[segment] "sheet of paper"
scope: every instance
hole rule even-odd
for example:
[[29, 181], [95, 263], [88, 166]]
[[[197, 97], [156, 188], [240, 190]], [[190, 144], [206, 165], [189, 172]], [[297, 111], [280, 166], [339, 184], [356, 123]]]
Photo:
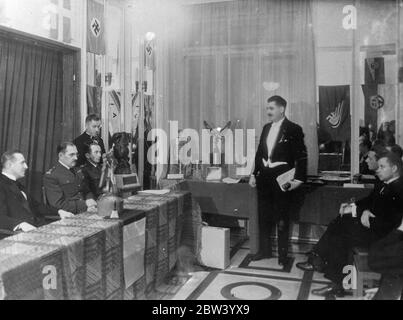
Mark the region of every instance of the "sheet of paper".
[[225, 177], [222, 181], [227, 184], [234, 184], [239, 183], [240, 179], [235, 179], [228, 177], [226, 179]]
[[148, 190], [138, 191], [138, 194], [146, 194], [163, 195], [168, 193], [171, 191], [168, 189], [162, 189], [160, 190]]
[[278, 176], [276, 179], [282, 191], [287, 191], [282, 186], [294, 179], [295, 173], [295, 168], [292, 169]]

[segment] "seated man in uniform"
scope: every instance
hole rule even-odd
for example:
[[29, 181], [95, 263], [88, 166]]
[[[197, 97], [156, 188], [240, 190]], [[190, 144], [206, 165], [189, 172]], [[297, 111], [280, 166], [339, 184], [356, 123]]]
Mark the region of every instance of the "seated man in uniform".
[[380, 239], [399, 226], [403, 213], [403, 194], [402, 161], [393, 151], [379, 155], [377, 174], [381, 182], [376, 184], [374, 189], [369, 196], [354, 203], [341, 205], [340, 215], [330, 223], [326, 231], [314, 248], [310, 258], [307, 262], [297, 263], [297, 267], [306, 271], [323, 271], [326, 278], [332, 281], [331, 285], [311, 291], [313, 294], [323, 296], [333, 295], [341, 297], [346, 294], [342, 285], [343, 278], [347, 275], [343, 274], [343, 268], [351, 263], [349, 259], [352, 248], [357, 246], [367, 248], [373, 243]]
[[97, 204], [85, 181], [81, 168], [75, 167], [78, 154], [76, 146], [70, 142], [64, 142], [57, 147], [58, 159], [57, 164], [44, 175], [43, 183], [45, 189], [45, 193], [48, 203], [53, 207], [71, 212], [75, 214], [81, 213], [86, 211], [95, 212], [97, 211]]
[[91, 114], [86, 117], [85, 124], [85, 132], [76, 138], [73, 142], [77, 148], [78, 152], [77, 167], [82, 166], [86, 161], [85, 150], [88, 145], [92, 143], [97, 143], [101, 148], [102, 155], [105, 151], [104, 142], [100, 136], [101, 120], [99, 116], [95, 114]]
[[88, 146], [86, 146], [85, 155], [87, 160], [85, 164], [81, 168], [89, 188], [92, 193], [97, 200], [102, 193], [102, 188], [99, 187], [99, 185], [102, 173], [102, 168], [100, 164], [102, 156], [101, 148], [97, 143], [92, 143]]
[[24, 177], [25, 173], [28, 168], [26, 161], [22, 153], [16, 149], [12, 151], [6, 151], [1, 157], [2, 172], [0, 175], [0, 229], [5, 229], [11, 231], [21, 231], [26, 232], [34, 229], [41, 224], [41, 220], [46, 215], [52, 216], [57, 214], [62, 218], [71, 217], [72, 213], [62, 210], [58, 210], [44, 205], [32, 198], [18, 180]]

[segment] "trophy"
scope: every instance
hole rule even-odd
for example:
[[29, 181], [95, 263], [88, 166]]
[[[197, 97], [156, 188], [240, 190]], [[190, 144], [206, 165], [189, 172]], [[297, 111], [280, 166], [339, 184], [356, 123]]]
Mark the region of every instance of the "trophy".
[[231, 126], [231, 121], [227, 122], [223, 128], [220, 127], [214, 128], [206, 121], [204, 121], [204, 125], [206, 129], [210, 130], [210, 134], [213, 138], [213, 148], [212, 157], [210, 157], [210, 161], [214, 165], [207, 167], [207, 171], [206, 180], [209, 181], [220, 181], [223, 175], [222, 168], [223, 153], [222, 152], [222, 144], [225, 131]]

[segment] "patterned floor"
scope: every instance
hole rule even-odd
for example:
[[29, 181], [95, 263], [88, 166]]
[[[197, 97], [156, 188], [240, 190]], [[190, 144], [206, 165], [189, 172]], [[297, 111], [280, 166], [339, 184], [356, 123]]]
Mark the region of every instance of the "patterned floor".
[[[319, 288], [329, 283], [321, 274], [314, 272], [305, 272], [295, 267], [295, 263], [306, 260], [305, 252], [309, 251], [313, 246], [309, 244], [292, 244], [291, 248], [293, 261], [284, 269], [278, 265], [276, 257], [255, 262], [250, 261], [248, 241], [241, 246], [237, 246], [232, 252], [231, 264], [226, 270], [206, 270], [201, 267], [196, 267], [186, 275], [176, 275], [169, 281], [167, 286], [158, 288], [159, 299], [174, 300], [224, 300], [228, 299], [263, 300], [322, 300], [326, 298], [314, 296], [310, 293], [312, 289]], [[352, 295], [341, 299], [346, 300], [354, 299]]]

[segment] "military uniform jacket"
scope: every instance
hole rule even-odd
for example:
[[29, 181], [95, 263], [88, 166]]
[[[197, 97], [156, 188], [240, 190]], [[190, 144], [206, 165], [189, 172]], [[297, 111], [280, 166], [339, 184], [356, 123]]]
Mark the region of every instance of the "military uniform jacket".
[[86, 132], [85, 132], [80, 135], [80, 136], [76, 138], [73, 142], [76, 145], [78, 152], [77, 168], [85, 164], [86, 162], [85, 151], [85, 147], [86, 145], [90, 145], [92, 143], [97, 143], [101, 148], [101, 153], [104, 154], [105, 152], [105, 148], [104, 143], [101, 137], [98, 136], [94, 137], [89, 136]]
[[93, 195], [97, 198], [102, 194], [102, 188], [99, 188], [99, 184], [101, 177], [102, 173], [102, 169], [99, 165], [95, 166], [90, 163], [87, 161], [85, 165], [81, 166], [81, 168], [89, 188]]
[[71, 212], [75, 214], [83, 212], [87, 210], [85, 200], [90, 199], [94, 199], [93, 195], [90, 191], [80, 168], [74, 168], [69, 170], [58, 162], [57, 164], [44, 175], [43, 184], [45, 189], [45, 193], [48, 203], [53, 207]]

